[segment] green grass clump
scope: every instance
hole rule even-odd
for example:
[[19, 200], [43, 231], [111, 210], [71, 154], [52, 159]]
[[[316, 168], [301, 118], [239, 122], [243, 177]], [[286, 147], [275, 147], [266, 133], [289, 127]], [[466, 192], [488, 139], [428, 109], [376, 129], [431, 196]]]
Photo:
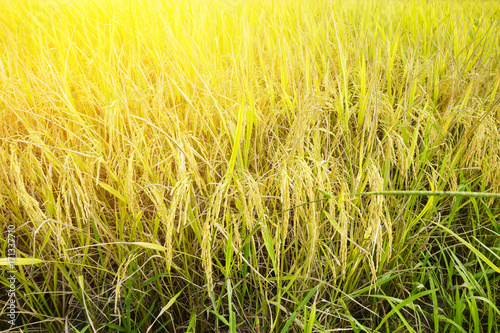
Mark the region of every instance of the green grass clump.
[[[4, 332], [308, 332], [500, 332], [500, 106], [500, 4], [495, 1], [429, 0], [425, 1], [179, 0], [0, 0], [0, 230], [4, 236], [15, 226], [17, 266], [9, 268], [7, 259], [0, 260], [5, 272], [1, 277], [0, 319], [8, 320], [8, 270], [16, 271], [16, 323], [0, 322]], [[1, 258], [8, 258], [9, 240], [0, 240]]]

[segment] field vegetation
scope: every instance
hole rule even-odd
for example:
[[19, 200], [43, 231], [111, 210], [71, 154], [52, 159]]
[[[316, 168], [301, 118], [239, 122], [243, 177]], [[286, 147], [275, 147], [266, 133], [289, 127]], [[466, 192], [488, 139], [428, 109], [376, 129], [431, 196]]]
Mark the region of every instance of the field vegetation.
[[1, 259], [0, 329], [4, 332], [485, 332], [500, 332], [500, 3], [496, 1], [434, 0], [421, 1], [377, 0], [338, 1], [334, 0], [101, 0], [0, 0], [0, 255], [7, 258], [9, 225], [15, 226], [16, 248], [16, 263], [16, 325], [8, 324], [8, 261]]

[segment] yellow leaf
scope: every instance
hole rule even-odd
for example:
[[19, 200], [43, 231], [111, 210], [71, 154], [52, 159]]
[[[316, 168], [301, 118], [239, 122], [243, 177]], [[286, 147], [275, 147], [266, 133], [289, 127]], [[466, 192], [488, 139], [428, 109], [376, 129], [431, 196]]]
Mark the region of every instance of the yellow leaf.
[[81, 288], [84, 289], [84, 277], [81, 275], [80, 275], [77, 277], [78, 281], [78, 282]]
[[133, 242], [131, 244], [140, 246], [146, 248], [162, 251], [166, 251], [168, 249], [165, 247], [157, 244], [142, 242]]
[[107, 191], [112, 194], [119, 199], [125, 203], [127, 203], [127, 199], [115, 189], [112, 187], [101, 181], [98, 181], [99, 185], [102, 187]]

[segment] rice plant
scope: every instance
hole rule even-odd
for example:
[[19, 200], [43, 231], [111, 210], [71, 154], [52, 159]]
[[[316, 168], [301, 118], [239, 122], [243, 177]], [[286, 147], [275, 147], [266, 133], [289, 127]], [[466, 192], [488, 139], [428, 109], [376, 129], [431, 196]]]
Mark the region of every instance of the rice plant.
[[500, 332], [500, 33], [500, 3], [496, 1], [440, 0], [317, 0], [0, 0], [0, 267], [0, 329], [5, 332], [472, 332]]

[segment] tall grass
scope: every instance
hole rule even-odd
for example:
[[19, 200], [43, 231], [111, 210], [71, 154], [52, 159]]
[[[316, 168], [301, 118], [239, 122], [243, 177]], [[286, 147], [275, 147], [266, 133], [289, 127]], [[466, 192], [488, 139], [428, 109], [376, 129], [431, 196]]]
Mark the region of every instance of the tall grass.
[[[214, 0], [208, 1], [94, 0], [0, 0], [0, 231], [5, 235], [8, 225], [15, 225], [18, 258], [37, 258], [38, 262], [17, 262], [17, 326], [1, 323], [4, 331], [29, 332], [165, 332], [288, 332], [496, 332], [500, 330], [499, 218], [500, 168], [500, 43], [499, 32], [500, 4], [495, 1], [384, 1]], [[8, 296], [1, 296], [0, 316], [5, 319]], [[10, 282], [2, 275], [0, 289], [7, 290]], [[7, 240], [0, 241], [3, 255], [7, 256]]]

